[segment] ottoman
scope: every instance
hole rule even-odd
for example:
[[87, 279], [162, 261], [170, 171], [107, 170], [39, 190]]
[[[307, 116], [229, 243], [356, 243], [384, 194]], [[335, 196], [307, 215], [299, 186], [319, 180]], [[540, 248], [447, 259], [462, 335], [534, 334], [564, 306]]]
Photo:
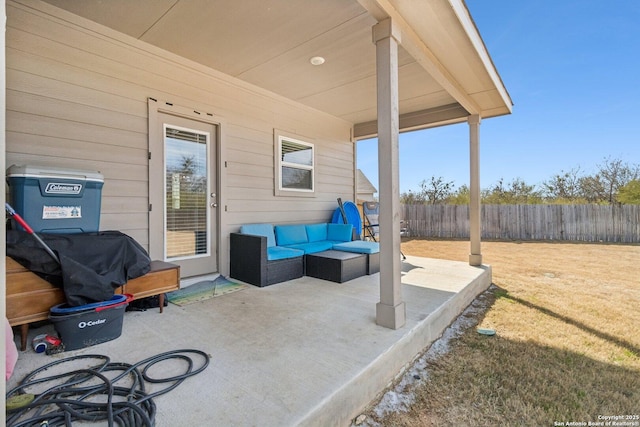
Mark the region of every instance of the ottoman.
[[333, 249], [349, 252], [362, 254], [366, 254], [367, 258], [367, 274], [369, 275], [377, 273], [380, 271], [380, 263], [379, 242], [357, 240], [333, 245]]
[[324, 251], [305, 255], [306, 275], [312, 277], [335, 282], [342, 283], [367, 274], [367, 255], [354, 253], [332, 250]]

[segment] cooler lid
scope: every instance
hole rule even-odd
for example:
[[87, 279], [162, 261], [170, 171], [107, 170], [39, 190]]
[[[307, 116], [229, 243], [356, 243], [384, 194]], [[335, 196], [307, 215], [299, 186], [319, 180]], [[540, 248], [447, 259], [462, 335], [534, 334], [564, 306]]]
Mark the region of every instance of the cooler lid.
[[94, 171], [72, 169], [35, 165], [16, 165], [14, 164], [9, 167], [6, 172], [7, 178], [16, 177], [47, 178], [69, 179], [104, 182], [104, 177], [100, 172]]

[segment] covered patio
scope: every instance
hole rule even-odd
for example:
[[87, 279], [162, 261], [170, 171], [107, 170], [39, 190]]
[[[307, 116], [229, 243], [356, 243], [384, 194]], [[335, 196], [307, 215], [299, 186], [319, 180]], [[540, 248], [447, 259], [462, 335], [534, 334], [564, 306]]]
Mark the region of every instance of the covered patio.
[[[113, 341], [74, 351], [48, 356], [30, 351], [22, 352], [14, 375], [7, 384], [8, 391], [23, 377], [34, 369], [61, 358], [76, 355], [107, 354], [113, 362], [135, 363], [154, 355], [172, 350], [190, 348], [201, 350], [211, 355], [210, 365], [201, 373], [188, 379], [176, 389], [154, 399], [157, 405], [157, 426], [199, 425], [270, 426], [310, 425], [319, 426], [346, 426], [456, 318], [491, 282], [491, 266], [472, 266], [465, 262], [428, 259], [409, 256], [402, 264], [402, 290], [406, 303], [407, 320], [405, 327], [392, 331], [375, 323], [371, 307], [379, 298], [379, 274], [359, 278], [342, 284], [306, 277], [263, 288], [254, 287], [182, 307], [170, 304], [161, 315], [156, 309], [125, 313], [122, 335]], [[37, 334], [54, 331], [50, 324], [30, 331], [30, 339]], [[148, 393], [166, 386], [149, 384]], [[162, 376], [162, 370], [155, 370], [153, 376]]]
[[[470, 216], [469, 265], [482, 266], [480, 239], [480, 124], [483, 119], [510, 114], [512, 103], [463, 0], [435, 0], [419, 2], [368, 0], [305, 2], [272, 1], [214, 2], [157, 1], [121, 2], [118, 7], [98, 0], [75, 2], [63, 0], [28, 1], [12, 0], [7, 8], [10, 50], [9, 69], [28, 78], [45, 70], [41, 83], [22, 83], [21, 78], [10, 74], [9, 85], [13, 91], [8, 106], [28, 115], [53, 116], [54, 125], [37, 136], [71, 141], [59, 160], [63, 166], [91, 165], [104, 172], [110, 188], [138, 188], [135, 222], [115, 191], [105, 194], [104, 209], [110, 216], [100, 225], [127, 232], [147, 248], [153, 259], [165, 259], [163, 220], [156, 206], [163, 206], [162, 167], [159, 131], [163, 114], [207, 123], [209, 134], [218, 134], [219, 144], [211, 150], [210, 191], [204, 192], [211, 217], [208, 221], [210, 262], [175, 259], [185, 277], [216, 272], [228, 275], [229, 259], [228, 235], [245, 223], [320, 221], [334, 207], [336, 196], [354, 200], [356, 193], [355, 141], [372, 137], [378, 137], [381, 260], [376, 323], [396, 330], [405, 324], [405, 305], [400, 289], [399, 245], [400, 241], [398, 133], [463, 122], [469, 124], [469, 153], [460, 159], [469, 162]], [[273, 140], [283, 137], [301, 140], [318, 152], [307, 193], [282, 190]], [[15, 144], [5, 150], [10, 162], [51, 162], [35, 143]], [[136, 151], [105, 164], [102, 158], [122, 147], [112, 145], [114, 128], [132, 133], [132, 140], [121, 144]], [[66, 83], [62, 89], [35, 91], [49, 103], [52, 91], [62, 93], [47, 111], [37, 112], [42, 104], [31, 93], [34, 87], [57, 85], [58, 79]], [[88, 137], [63, 134], [80, 123], [89, 123]], [[9, 128], [19, 134], [32, 134], [28, 127], [10, 117]], [[84, 141], [99, 133], [94, 159]], [[137, 162], [133, 167], [123, 167], [132, 157]], [[104, 99], [96, 93], [116, 95]]]

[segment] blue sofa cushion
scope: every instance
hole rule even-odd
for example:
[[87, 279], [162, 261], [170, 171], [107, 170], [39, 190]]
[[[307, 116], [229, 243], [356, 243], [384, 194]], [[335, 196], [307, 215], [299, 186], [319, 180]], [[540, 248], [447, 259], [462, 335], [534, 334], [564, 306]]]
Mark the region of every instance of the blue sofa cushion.
[[291, 245], [286, 247], [290, 248], [302, 250], [306, 254], [321, 252], [323, 251], [332, 249], [334, 245], [333, 243], [327, 240], [320, 241]]
[[296, 249], [288, 248], [277, 246], [267, 247], [267, 260], [269, 261], [299, 257], [304, 255], [304, 251]]
[[351, 241], [352, 237], [352, 233], [353, 227], [351, 224], [342, 224], [329, 223], [327, 226], [327, 240], [335, 242], [346, 242]]
[[364, 241], [358, 240], [360, 241], [353, 241], [342, 243], [334, 244], [332, 249], [348, 252], [368, 254], [379, 253], [379, 242]]
[[318, 224], [310, 224], [305, 226], [308, 239], [309, 242], [323, 241], [327, 240], [327, 223], [322, 223]]
[[278, 246], [285, 246], [302, 243], [307, 243], [308, 241], [305, 225], [279, 225], [275, 227], [275, 231], [276, 241]]
[[246, 224], [241, 226], [240, 233], [245, 234], [263, 236], [267, 237], [267, 247], [272, 247], [276, 246], [276, 241], [274, 233], [274, 228], [272, 224]]

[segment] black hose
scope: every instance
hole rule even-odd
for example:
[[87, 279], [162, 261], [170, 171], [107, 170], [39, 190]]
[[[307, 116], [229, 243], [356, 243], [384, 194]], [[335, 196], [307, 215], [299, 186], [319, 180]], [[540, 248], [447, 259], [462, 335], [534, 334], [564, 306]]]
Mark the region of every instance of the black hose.
[[[186, 379], [203, 371], [209, 364], [210, 356], [202, 351], [193, 349], [181, 349], [155, 355], [132, 365], [124, 363], [112, 363], [108, 357], [103, 355], [80, 355], [58, 360], [32, 371], [14, 388], [5, 394], [7, 399], [15, 395], [28, 393], [30, 388], [46, 384], [47, 390], [36, 395], [31, 403], [22, 407], [7, 411], [6, 425], [11, 427], [32, 426], [70, 426], [75, 422], [107, 422], [109, 426], [155, 426], [156, 406], [152, 398], [173, 390]], [[186, 361], [186, 369], [183, 374], [165, 378], [151, 378], [146, 371], [159, 363], [173, 359]], [[40, 374], [58, 365], [77, 361], [81, 359], [101, 359], [101, 363], [86, 369], [78, 369], [58, 374], [36, 378]], [[171, 383], [164, 389], [148, 394], [145, 390], [145, 383]], [[198, 368], [194, 370], [194, 359], [189, 355], [197, 355], [203, 358]], [[120, 372], [112, 379], [105, 374], [109, 372]], [[124, 383], [127, 379], [131, 383], [127, 386], [117, 385]]]

